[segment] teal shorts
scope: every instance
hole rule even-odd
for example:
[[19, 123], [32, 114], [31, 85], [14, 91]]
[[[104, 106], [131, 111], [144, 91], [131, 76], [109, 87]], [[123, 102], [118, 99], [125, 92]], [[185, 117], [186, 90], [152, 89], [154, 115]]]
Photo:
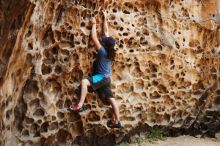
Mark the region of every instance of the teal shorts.
[[91, 79], [94, 85], [95, 84], [99, 82], [104, 79], [104, 75], [98, 74], [93, 76], [92, 75]]

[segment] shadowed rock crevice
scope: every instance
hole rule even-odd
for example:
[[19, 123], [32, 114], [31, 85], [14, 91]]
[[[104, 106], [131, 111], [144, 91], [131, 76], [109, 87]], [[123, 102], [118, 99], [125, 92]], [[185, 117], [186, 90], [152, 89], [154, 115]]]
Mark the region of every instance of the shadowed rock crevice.
[[12, 50], [15, 44], [16, 39], [18, 32], [24, 21], [25, 13], [26, 13], [29, 6], [30, 6], [30, 2], [27, 0], [14, 1], [12, 0], [2, 0], [0, 4], [0, 47], [1, 45], [0, 55], [1, 61], [5, 64], [7, 64], [12, 52]]

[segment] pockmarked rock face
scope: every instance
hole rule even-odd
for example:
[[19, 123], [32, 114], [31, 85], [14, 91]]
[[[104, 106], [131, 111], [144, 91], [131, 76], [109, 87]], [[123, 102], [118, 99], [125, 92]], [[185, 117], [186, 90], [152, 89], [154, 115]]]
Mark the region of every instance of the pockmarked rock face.
[[[201, 132], [219, 132], [220, 116], [220, 0], [214, 0], [79, 0], [18, 0], [0, 1], [0, 34], [1, 38], [0, 61], [0, 105], [1, 109], [0, 116], [1, 120], [0, 145], [12, 146], [21, 144], [32, 145], [113, 145], [144, 129], [137, 129], [142, 125], [154, 126], [158, 125], [171, 128], [179, 128]], [[103, 14], [101, 13], [102, 9], [106, 10], [110, 33], [116, 40], [117, 57], [112, 67], [112, 87], [114, 95], [120, 109], [121, 120], [124, 128], [120, 130], [107, 129], [106, 122], [113, 117], [110, 105], [99, 99], [95, 93], [90, 92], [87, 96], [85, 105], [87, 110], [81, 113], [70, 113], [65, 109], [78, 101], [80, 93], [80, 84], [83, 77], [90, 75], [95, 57], [97, 52], [91, 39], [91, 27], [90, 18], [96, 16], [98, 36], [102, 35]]]

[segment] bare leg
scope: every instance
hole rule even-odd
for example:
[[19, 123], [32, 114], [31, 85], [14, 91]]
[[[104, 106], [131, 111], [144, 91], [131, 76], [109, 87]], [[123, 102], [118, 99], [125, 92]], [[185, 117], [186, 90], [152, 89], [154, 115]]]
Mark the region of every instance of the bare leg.
[[114, 112], [116, 124], [117, 123], [120, 121], [119, 117], [120, 117], [119, 113], [119, 109], [117, 104], [114, 98], [109, 98], [109, 101], [112, 107]]
[[89, 89], [87, 89], [89, 85], [91, 85], [88, 79], [84, 79], [82, 80], [81, 91], [81, 95], [80, 100], [78, 104], [81, 108], [85, 100], [88, 90]]

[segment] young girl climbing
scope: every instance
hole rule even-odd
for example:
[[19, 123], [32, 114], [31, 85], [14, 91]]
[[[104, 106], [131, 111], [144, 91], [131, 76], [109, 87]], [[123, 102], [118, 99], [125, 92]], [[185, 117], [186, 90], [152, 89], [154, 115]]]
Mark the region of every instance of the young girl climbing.
[[95, 90], [98, 94], [101, 99], [107, 99], [110, 103], [113, 109], [115, 120], [107, 122], [107, 126], [111, 128], [122, 128], [119, 117], [119, 109], [116, 102], [115, 98], [113, 96], [112, 91], [110, 86], [111, 78], [110, 80], [112, 61], [113, 63], [116, 54], [116, 50], [114, 48], [116, 41], [116, 40], [109, 36], [108, 26], [105, 13], [103, 13], [104, 15], [104, 27], [103, 25], [104, 32], [104, 36], [102, 36], [100, 42], [98, 39], [96, 29], [96, 19], [94, 18], [91, 19], [92, 27], [92, 40], [94, 41], [96, 49], [98, 50], [98, 54], [97, 56], [96, 63], [93, 70], [94, 70], [93, 76], [86, 78], [82, 80], [81, 91], [81, 95], [79, 103], [77, 105], [73, 105], [69, 107], [70, 112], [71, 111], [76, 111], [80, 112], [84, 110], [83, 106], [88, 90], [87, 91], [88, 86], [92, 86], [93, 90]]

